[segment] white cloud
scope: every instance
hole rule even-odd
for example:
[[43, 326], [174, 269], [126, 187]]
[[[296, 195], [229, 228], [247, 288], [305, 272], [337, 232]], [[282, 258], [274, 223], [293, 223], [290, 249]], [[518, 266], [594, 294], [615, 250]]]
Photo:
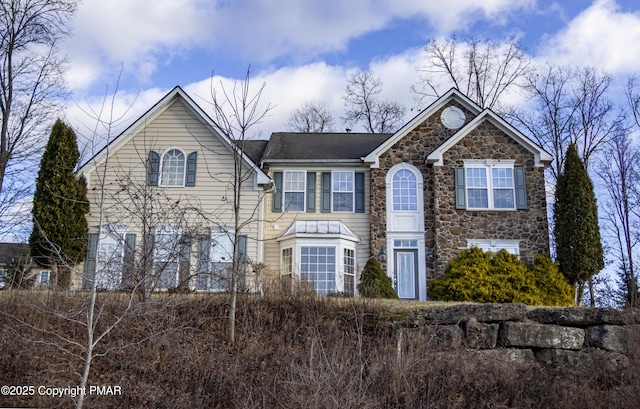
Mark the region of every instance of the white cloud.
[[422, 18], [430, 22], [424, 26], [424, 35], [445, 34], [454, 30], [464, 30], [470, 23], [484, 19], [496, 24], [515, 11], [530, 7], [535, 0], [489, 0], [479, 3], [475, 0], [461, 0], [454, 2], [418, 2], [411, 0], [323, 0], [291, 0], [285, 3], [272, 0], [211, 1], [207, 0], [157, 0], [153, 2], [122, 0], [85, 0], [80, 4], [77, 16], [73, 19], [74, 35], [64, 46], [73, 63], [69, 78], [74, 89], [84, 89], [107, 72], [124, 65], [125, 72], [134, 72], [138, 81], [145, 83], [155, 71], [178, 56], [204, 50], [227, 57], [250, 60], [254, 62], [267, 62], [284, 57], [295, 63], [306, 63], [320, 54], [345, 51], [350, 41], [387, 27], [393, 23], [402, 25], [402, 19]]
[[564, 30], [542, 42], [538, 53], [540, 58], [558, 65], [585, 66], [593, 66], [604, 70], [614, 75], [618, 74], [627, 75], [637, 71], [640, 54], [640, 12], [622, 12], [614, 0], [598, 0], [573, 19]]
[[[264, 91], [259, 104], [263, 110], [270, 104], [273, 108], [260, 124], [256, 125], [249, 136], [265, 139], [273, 132], [286, 131], [286, 123], [291, 112], [302, 105], [305, 101], [314, 100], [326, 101], [334, 116], [336, 132], [345, 128], [340, 118], [344, 113], [345, 108], [343, 98], [348, 76], [355, 68], [348, 66], [333, 66], [322, 62], [298, 66], [288, 66], [277, 69], [252, 73], [251, 83], [253, 96], [264, 83]], [[66, 111], [65, 120], [72, 125], [79, 135], [81, 145], [86, 146], [84, 155], [86, 160], [96, 149], [102, 148], [107, 131], [104, 126], [98, 127], [96, 138], [93, 134], [97, 114], [106, 100], [102, 115], [102, 121], [112, 122], [111, 137], [116, 136], [166, 94], [170, 89], [151, 88], [138, 93], [118, 92], [114, 99], [112, 92], [106, 91], [106, 97], [91, 97], [71, 105]], [[371, 68], [381, 79], [383, 83], [381, 98], [397, 101], [407, 107], [407, 118], [416, 114], [408, 109], [413, 106], [413, 96], [408, 88], [415, 79], [415, 65], [421, 54], [420, 50], [411, 50], [401, 54], [377, 60], [371, 64]], [[220, 91], [221, 82], [228, 92], [232, 91], [234, 82], [241, 81], [220, 76], [185, 85], [184, 89], [204, 110], [212, 116], [211, 99], [211, 88], [212, 84]]]
[[446, 35], [458, 30], [465, 31], [473, 23], [479, 20], [485, 20], [493, 24], [505, 24], [512, 13], [524, 10], [531, 10], [536, 4], [536, 0], [486, 0], [480, 2], [476, 0], [436, 1], [427, 1], [417, 2], [413, 0], [398, 1], [390, 0], [389, 8], [395, 9], [399, 16], [410, 17], [418, 14], [424, 16], [436, 29], [436, 33], [440, 35]]

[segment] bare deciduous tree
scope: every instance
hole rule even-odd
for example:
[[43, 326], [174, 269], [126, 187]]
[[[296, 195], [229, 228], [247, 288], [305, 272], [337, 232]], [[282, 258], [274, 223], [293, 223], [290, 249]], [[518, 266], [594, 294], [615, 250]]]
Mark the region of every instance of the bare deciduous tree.
[[516, 40], [512, 37], [503, 43], [475, 38], [467, 42], [454, 38], [431, 40], [425, 49], [426, 55], [423, 64], [417, 68], [420, 78], [418, 82], [412, 86], [412, 91], [416, 94], [416, 98], [419, 103], [424, 103], [426, 99], [440, 96], [445, 91], [452, 86], [456, 88], [482, 107], [498, 109], [501, 98], [518, 87], [520, 82], [531, 70], [529, 57], [525, 55]]
[[60, 57], [57, 46], [60, 40], [69, 35], [68, 21], [75, 12], [78, 0], [0, 0], [0, 110], [1, 114], [0, 135], [0, 211], [7, 212], [13, 218], [22, 213], [16, 207], [30, 192], [31, 181], [24, 179], [24, 174], [36, 170], [38, 153], [42, 148], [47, 132], [46, 124], [53, 122], [53, 118], [65, 96], [65, 86], [63, 74], [65, 68], [64, 59]]
[[405, 108], [395, 101], [381, 100], [378, 97], [382, 90], [382, 83], [379, 77], [375, 76], [374, 72], [370, 69], [363, 69], [351, 75], [348, 81], [344, 98], [347, 108], [345, 116], [343, 119], [348, 126], [353, 126], [357, 124], [362, 124], [368, 133], [381, 133], [394, 132], [402, 125], [404, 118]]
[[305, 133], [313, 133], [332, 132], [334, 123], [333, 115], [329, 109], [328, 104], [324, 101], [313, 100], [311, 101], [305, 101], [302, 106], [291, 113], [287, 122], [287, 127], [293, 131]]
[[611, 80], [607, 73], [597, 73], [594, 69], [589, 67], [574, 69], [567, 67], [559, 67], [548, 64], [527, 75], [524, 87], [533, 104], [530, 110], [511, 110], [506, 116], [535, 141], [554, 156], [554, 161], [550, 167], [550, 175], [555, 184], [559, 171], [563, 168], [567, 147], [573, 142], [577, 147], [583, 162], [588, 169], [593, 155], [610, 140], [621, 125], [622, 117], [607, 96]]
[[[619, 129], [614, 136], [603, 148], [603, 154], [597, 163], [597, 173], [602, 180], [607, 193], [605, 211], [605, 230], [611, 242], [611, 251], [616, 261], [616, 266], [620, 280], [620, 289], [626, 306], [635, 307], [639, 305], [638, 294], [637, 260], [636, 262], [637, 247], [640, 242], [640, 191], [637, 186], [640, 181], [640, 145], [632, 140], [630, 133], [631, 129]], [[631, 113], [634, 125], [640, 129], [640, 92], [635, 78], [630, 78], [625, 89], [627, 100], [627, 106]]]
[[[250, 86], [250, 65], [243, 80], [239, 82], [235, 82], [231, 90], [226, 89], [221, 81], [218, 87], [211, 85], [211, 96], [214, 112], [214, 118], [219, 126], [235, 144], [233, 152], [234, 167], [231, 180], [233, 197], [232, 205], [233, 211], [233, 260], [231, 278], [228, 324], [228, 342], [232, 345], [235, 341], [236, 306], [238, 289], [238, 283], [244, 264], [240, 250], [239, 239], [244, 228], [249, 224], [255, 222], [255, 218], [244, 219], [242, 214], [243, 202], [242, 203], [243, 189], [253, 176], [254, 169], [247, 169], [244, 158], [245, 153], [245, 142], [250, 136], [249, 132], [266, 117], [273, 107], [269, 103], [263, 109], [260, 104], [260, 99], [266, 84], [262, 84], [254, 94]], [[254, 208], [254, 214], [258, 211], [259, 201]]]
[[634, 257], [638, 243], [637, 231], [633, 234], [640, 221], [639, 198], [634, 192], [636, 186], [640, 180], [640, 149], [630, 139], [628, 133], [623, 130], [606, 145], [602, 157], [597, 164], [597, 172], [603, 182], [607, 195], [605, 201], [605, 218], [606, 228], [613, 243], [611, 247], [617, 264], [618, 274], [621, 280], [621, 289], [624, 294], [625, 304], [630, 307], [638, 306], [638, 287]]

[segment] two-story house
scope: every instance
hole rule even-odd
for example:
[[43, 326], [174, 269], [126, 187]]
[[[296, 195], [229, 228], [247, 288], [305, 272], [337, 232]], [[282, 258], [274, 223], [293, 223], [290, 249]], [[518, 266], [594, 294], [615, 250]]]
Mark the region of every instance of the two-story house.
[[[91, 200], [89, 254], [84, 270], [85, 284], [95, 277], [103, 287], [116, 288], [130, 281], [134, 266], [145, 265], [144, 271], [154, 271], [157, 290], [184, 285], [197, 290], [223, 290], [234, 236], [232, 208], [234, 158], [240, 157], [244, 176], [239, 245], [245, 258], [265, 267], [263, 273], [273, 278], [292, 277], [313, 287], [319, 293], [355, 293], [360, 271], [369, 258], [385, 256], [383, 264], [401, 299], [427, 299], [427, 280], [443, 273], [447, 263], [462, 249], [475, 246], [494, 251], [505, 249], [531, 262], [535, 253], [549, 254], [544, 170], [551, 160], [550, 155], [489, 109], [483, 109], [453, 88], [393, 134], [325, 133], [321, 134], [273, 133], [268, 141], [243, 141], [241, 151], [178, 86], [79, 170], [89, 181]], [[260, 286], [253, 270], [247, 267], [245, 282]], [[97, 200], [106, 191], [107, 200]]]

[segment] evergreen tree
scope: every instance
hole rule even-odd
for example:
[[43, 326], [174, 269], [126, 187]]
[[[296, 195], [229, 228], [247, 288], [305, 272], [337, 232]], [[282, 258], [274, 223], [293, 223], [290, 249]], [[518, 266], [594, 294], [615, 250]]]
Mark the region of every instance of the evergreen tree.
[[584, 291], [584, 283], [604, 268], [604, 256], [599, 229], [596, 200], [592, 182], [579, 156], [575, 145], [571, 144], [568, 149], [563, 170], [557, 180], [554, 210], [554, 231], [556, 247], [556, 255], [559, 268], [569, 283], [574, 286], [578, 285], [576, 295], [577, 302], [581, 299]]
[[36, 183], [32, 213], [34, 226], [30, 239], [31, 256], [38, 265], [51, 268], [53, 273], [53, 282], [60, 287], [68, 287], [70, 283], [70, 267], [84, 260], [88, 229], [85, 215], [89, 210], [86, 182], [83, 177], [77, 178], [73, 172], [79, 158], [79, 152], [75, 132], [61, 121], [57, 120], [52, 129], [41, 163]]
[[393, 287], [391, 279], [385, 273], [377, 259], [371, 257], [361, 273], [360, 282], [358, 285], [358, 290], [361, 296], [368, 298], [376, 298], [397, 299], [398, 297]]

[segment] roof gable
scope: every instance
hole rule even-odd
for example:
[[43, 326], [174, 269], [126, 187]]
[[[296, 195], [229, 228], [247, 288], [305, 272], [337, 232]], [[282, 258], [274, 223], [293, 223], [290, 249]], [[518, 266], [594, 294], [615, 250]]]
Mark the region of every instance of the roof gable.
[[474, 115], [470, 121], [456, 132], [436, 149], [427, 156], [426, 162], [438, 166], [442, 165], [442, 154], [484, 121], [490, 121], [503, 132], [528, 150], [534, 155], [536, 166], [546, 166], [552, 161], [552, 156], [491, 110], [482, 108], [456, 89], [452, 88], [446, 93], [417, 115], [388, 139], [369, 154], [362, 159], [376, 169], [379, 165], [379, 157], [395, 144], [439, 110], [454, 101], [462, 106]]
[[[77, 173], [89, 173], [97, 166], [102, 163], [112, 154], [117, 151], [131, 140], [138, 134], [150, 123], [157, 118], [178, 101], [181, 101], [184, 105], [194, 116], [198, 120], [216, 137], [228, 148], [230, 153], [239, 148], [213, 120], [190, 98], [181, 87], [176, 86], [159, 101], [148, 110], [101, 150], [78, 169]], [[270, 179], [256, 164], [249, 155], [244, 154], [243, 158], [245, 165], [254, 171], [257, 177], [257, 184], [266, 184], [270, 183]]]
[[383, 143], [363, 158], [364, 162], [371, 163], [376, 169], [379, 165], [379, 157], [400, 140], [421, 124], [428, 118], [449, 103], [454, 100], [475, 115], [479, 114], [482, 110], [480, 107], [455, 88], [451, 88], [450, 90], [435, 101], [429, 106], [419, 113]]
[[489, 121], [508, 136], [510, 137], [534, 155], [535, 165], [540, 167], [548, 165], [552, 160], [552, 156], [547, 152], [532, 141], [491, 110], [487, 108], [474, 118], [457, 132], [426, 157], [426, 162], [435, 166], [443, 166], [443, 153], [452, 147], [472, 131], [485, 121]]

